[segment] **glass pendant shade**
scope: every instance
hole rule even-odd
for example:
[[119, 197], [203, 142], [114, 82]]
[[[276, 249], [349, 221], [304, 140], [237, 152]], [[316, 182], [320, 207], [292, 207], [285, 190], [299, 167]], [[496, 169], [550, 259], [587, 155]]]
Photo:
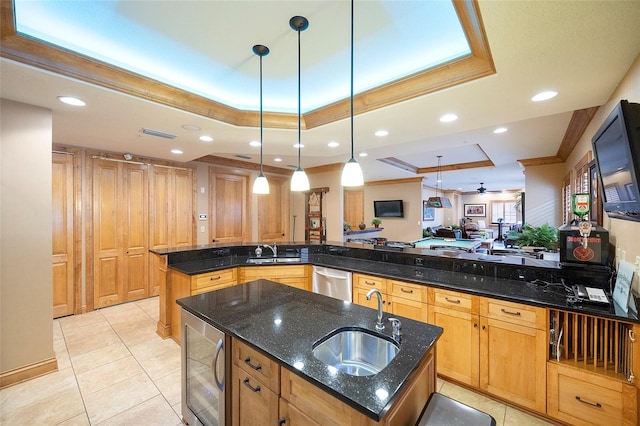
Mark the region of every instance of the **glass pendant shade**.
[[341, 185], [345, 187], [355, 187], [364, 185], [363, 173], [361, 168], [358, 162], [352, 157], [348, 162], [344, 165], [341, 178]]
[[293, 174], [291, 181], [291, 191], [306, 191], [310, 189], [310, 184], [307, 175], [304, 170], [299, 166]]
[[256, 194], [269, 194], [269, 184], [266, 177], [265, 176], [261, 171], [260, 173], [255, 180], [253, 186], [253, 193]]
[[438, 192], [440, 188], [442, 180], [441, 175], [441, 155], [437, 156], [438, 160], [438, 165], [436, 181], [436, 197], [429, 197], [427, 201], [427, 207], [434, 208], [452, 208], [451, 202], [448, 198], [439, 196]]

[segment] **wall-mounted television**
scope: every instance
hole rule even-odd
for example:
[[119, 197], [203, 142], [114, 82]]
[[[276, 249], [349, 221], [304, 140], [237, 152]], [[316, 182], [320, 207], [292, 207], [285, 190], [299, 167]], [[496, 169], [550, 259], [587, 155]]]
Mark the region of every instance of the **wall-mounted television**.
[[616, 106], [592, 138], [592, 147], [597, 166], [604, 209], [610, 217], [631, 220], [640, 221], [640, 194], [638, 184], [638, 178], [640, 174], [640, 104], [621, 100]]
[[403, 200], [374, 200], [374, 216], [378, 218], [387, 217], [404, 217]]

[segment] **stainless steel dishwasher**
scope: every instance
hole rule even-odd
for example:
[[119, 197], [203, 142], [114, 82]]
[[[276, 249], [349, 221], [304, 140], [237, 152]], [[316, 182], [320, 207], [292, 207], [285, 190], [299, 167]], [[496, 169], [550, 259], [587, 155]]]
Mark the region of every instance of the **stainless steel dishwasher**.
[[352, 300], [352, 276], [351, 272], [344, 271], [325, 267], [313, 266], [312, 285], [313, 292], [316, 293], [351, 302]]

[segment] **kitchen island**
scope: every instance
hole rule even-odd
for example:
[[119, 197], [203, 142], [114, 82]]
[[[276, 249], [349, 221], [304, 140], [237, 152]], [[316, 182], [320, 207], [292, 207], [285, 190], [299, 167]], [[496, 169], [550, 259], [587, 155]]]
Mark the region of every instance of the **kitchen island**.
[[[184, 309], [231, 336], [231, 349], [227, 348], [227, 363], [234, 362], [241, 365], [246, 355], [239, 358], [230, 355], [245, 351], [255, 351], [258, 356], [265, 356], [276, 364], [280, 372], [278, 380], [272, 381], [269, 390], [278, 396], [279, 416], [292, 411], [313, 416], [321, 414], [338, 423], [357, 421], [361, 424], [414, 424], [430, 393], [435, 390], [435, 346], [443, 330], [439, 327], [402, 318], [402, 335], [399, 352], [383, 370], [373, 376], [353, 376], [328, 366], [314, 357], [312, 351], [314, 344], [337, 329], [344, 327], [355, 327], [373, 331], [377, 316], [375, 311], [361, 306], [265, 280], [257, 280], [181, 299], [177, 303]], [[239, 392], [244, 382], [233, 378], [226, 383], [231, 384], [233, 398], [231, 411], [236, 419], [243, 414]], [[392, 337], [392, 326], [384, 315], [386, 326], [382, 333], [388, 338]], [[323, 412], [322, 403], [334, 407], [328, 412]], [[245, 374], [241, 368], [233, 368], [234, 374]], [[268, 412], [274, 413], [274, 406]]]

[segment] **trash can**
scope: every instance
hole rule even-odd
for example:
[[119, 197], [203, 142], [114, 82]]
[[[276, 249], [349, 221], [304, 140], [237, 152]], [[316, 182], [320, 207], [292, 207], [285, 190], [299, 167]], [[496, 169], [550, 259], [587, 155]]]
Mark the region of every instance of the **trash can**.
[[417, 426], [444, 426], [448, 425], [463, 426], [496, 426], [496, 422], [494, 418], [488, 414], [434, 391], [429, 398], [417, 422]]

